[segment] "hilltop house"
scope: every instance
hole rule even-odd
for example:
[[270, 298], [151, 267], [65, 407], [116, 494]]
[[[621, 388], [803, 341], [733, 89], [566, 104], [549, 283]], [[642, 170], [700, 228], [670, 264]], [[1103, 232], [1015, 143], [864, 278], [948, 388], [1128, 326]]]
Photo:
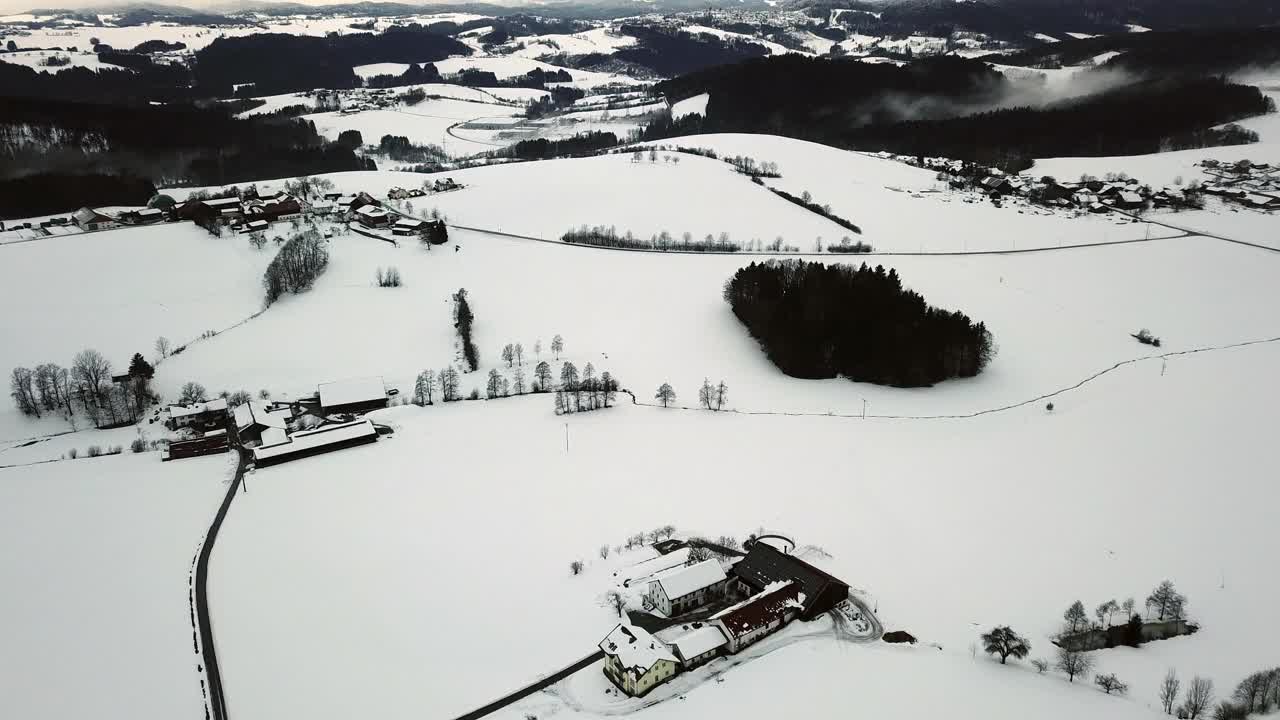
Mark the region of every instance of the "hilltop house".
[[118, 227], [120, 223], [115, 219], [88, 207], [82, 207], [72, 215], [73, 222], [83, 231], [92, 231], [109, 229]]
[[844, 582], [790, 554], [785, 553], [766, 542], [753, 543], [747, 555], [735, 564], [732, 569], [742, 591], [758, 593], [781, 582], [794, 582], [803, 593], [801, 619], [809, 620], [827, 611], [848, 598], [849, 586]]
[[726, 639], [725, 649], [730, 653], [736, 653], [748, 646], [779, 629], [798, 615], [803, 607], [804, 595], [799, 584], [789, 580], [771, 583], [762, 590], [743, 601], [712, 616], [708, 622], [720, 629]]
[[227, 413], [228, 405], [226, 398], [219, 398], [214, 400], [185, 406], [181, 405], [173, 405], [169, 407], [168, 412], [169, 418], [165, 423], [168, 428], [172, 430], [188, 427], [212, 427], [224, 425]]
[[637, 697], [645, 695], [656, 686], [674, 677], [678, 669], [678, 661], [671, 649], [641, 628], [619, 624], [599, 644], [600, 650], [604, 652], [606, 660], [603, 669], [605, 676], [623, 692], [630, 696]]
[[375, 377], [357, 378], [320, 384], [318, 388], [320, 405], [323, 413], [362, 413], [388, 406], [388, 396], [381, 376]]
[[728, 578], [717, 560], [711, 559], [696, 564], [670, 569], [657, 574], [649, 586], [648, 597], [655, 609], [669, 617], [688, 612], [704, 605], [714, 598], [722, 596], [728, 583]]

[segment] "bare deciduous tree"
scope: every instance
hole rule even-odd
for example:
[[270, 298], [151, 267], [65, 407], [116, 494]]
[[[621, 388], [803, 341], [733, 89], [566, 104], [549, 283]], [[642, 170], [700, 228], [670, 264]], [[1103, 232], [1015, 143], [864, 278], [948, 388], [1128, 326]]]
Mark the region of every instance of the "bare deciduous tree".
[[527, 392], [527, 388], [525, 374], [522, 368], [517, 366], [514, 372], [512, 388], [516, 395], [522, 395]]
[[564, 342], [561, 335], [557, 334], [553, 337], [551, 345], [551, 350], [554, 354], [556, 359], [558, 360], [560, 355], [564, 349]]
[[1111, 624], [1111, 618], [1115, 612], [1119, 612], [1119, 604], [1113, 599], [1100, 604], [1094, 611], [1100, 627], [1109, 627]]
[[1084, 677], [1093, 667], [1093, 659], [1085, 653], [1060, 647], [1057, 652], [1056, 668], [1068, 675], [1069, 681], [1073, 683], [1076, 676]]
[[1073, 633], [1088, 627], [1088, 617], [1082, 602], [1077, 599], [1064, 613], [1064, 620], [1066, 621], [1068, 630]]
[[727, 399], [728, 388], [726, 383], [722, 379], [715, 388], [715, 406], [716, 411], [721, 411]]
[[28, 368], [22, 367], [15, 367], [11, 372], [11, 380], [10, 384], [11, 394], [18, 409], [25, 415], [40, 417], [40, 407], [34, 387], [35, 372]]
[[625, 598], [617, 589], [607, 591], [604, 597], [604, 604], [616, 611], [618, 617], [622, 618], [626, 603]]
[[575, 560], [570, 563], [571, 574], [575, 576], [581, 574], [584, 568], [584, 564], [582, 560]]
[[161, 336], [156, 339], [154, 348], [161, 359], [166, 358], [170, 353], [172, 345], [169, 339], [165, 336]]
[[535, 374], [535, 383], [539, 387], [535, 388], [544, 391], [548, 390], [552, 382], [552, 375], [549, 364], [544, 361], [540, 361], [535, 367], [534, 376]]
[[676, 397], [676, 393], [675, 389], [671, 387], [671, 383], [663, 383], [658, 387], [658, 391], [652, 398], [663, 404], [662, 407], [670, 407], [671, 403], [675, 402]]
[[1173, 714], [1175, 704], [1179, 695], [1181, 684], [1175, 669], [1170, 668], [1161, 682], [1159, 689], [1159, 698], [1164, 712], [1169, 715]]
[[489, 373], [486, 385], [486, 393], [489, 400], [500, 396], [501, 390], [501, 385], [503, 378], [501, 374], [495, 369], [491, 369]]
[[987, 633], [980, 635], [986, 653], [999, 656], [1002, 664], [1006, 664], [1008, 656], [1012, 656], [1018, 659], [1025, 658], [1030, 649], [1030, 643], [1023, 637], [1019, 635], [1008, 626], [997, 626]]
[[1108, 695], [1113, 693], [1120, 694], [1125, 694], [1128, 690], [1127, 684], [1120, 681], [1114, 673], [1109, 674], [1100, 674], [1095, 677], [1094, 682]]
[[501, 358], [508, 363], [508, 366], [511, 367], [513, 363], [515, 356], [514, 346], [508, 342], [503, 348], [501, 352]]
[[203, 401], [206, 396], [206, 390], [204, 386], [194, 381], [189, 381], [180, 388], [179, 395], [177, 402], [180, 404], [190, 404]]
[[513, 348], [514, 353], [517, 365], [523, 365], [523, 357], [524, 349], [522, 343], [516, 343]]
[[704, 378], [704, 382], [699, 390], [699, 402], [706, 410], [711, 410], [714, 403], [715, 395], [715, 387], [710, 383], [709, 378]]
[[1212, 679], [1195, 676], [1188, 686], [1183, 704], [1180, 710], [1184, 712], [1189, 720], [1195, 720], [1211, 705], [1214, 694], [1214, 685]]
[[1032, 666], [1036, 669], [1039, 674], [1045, 673], [1049, 668], [1049, 662], [1042, 658], [1031, 659]]

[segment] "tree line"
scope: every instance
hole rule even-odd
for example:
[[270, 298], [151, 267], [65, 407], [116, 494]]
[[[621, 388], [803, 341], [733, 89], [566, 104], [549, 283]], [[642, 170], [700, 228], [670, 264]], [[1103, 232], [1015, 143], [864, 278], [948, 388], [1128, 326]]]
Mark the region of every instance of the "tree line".
[[742, 268], [725, 284], [723, 297], [777, 367], [792, 377], [813, 378], [845, 377], [851, 380], [904, 387], [926, 386], [950, 378], [975, 376], [983, 369], [995, 353], [994, 341], [984, 325], [957, 311], [947, 311], [929, 306], [921, 295], [904, 287], [895, 269], [837, 264], [829, 266], [797, 260], [771, 260]]
[[10, 393], [19, 411], [25, 415], [38, 418], [46, 414], [58, 414], [74, 424], [74, 418], [78, 409], [88, 415], [97, 427], [135, 421], [149, 404], [159, 401], [149, 386], [155, 369], [140, 353], [134, 353], [125, 376], [113, 376], [111, 363], [99, 351], [87, 349], [76, 354], [69, 368], [53, 363], [43, 363], [34, 368], [16, 367], [10, 373]]
[[695, 240], [691, 233], [687, 232], [678, 240], [665, 230], [653, 235], [647, 240], [634, 237], [629, 229], [623, 236], [618, 234], [615, 227], [595, 226], [590, 228], [584, 225], [579, 228], [566, 231], [561, 237], [562, 241], [567, 243], [626, 249], [668, 251], [699, 252], [737, 252], [742, 248], [730, 240], [728, 234], [722, 232], [718, 238], [708, 233], [703, 240]]
[[470, 308], [466, 288], [461, 288], [453, 295], [454, 305], [454, 323], [458, 335], [464, 361], [469, 371], [476, 371], [479, 363], [478, 352], [472, 337], [472, 327], [474, 316]]
[[607, 371], [603, 371], [597, 378], [594, 366], [589, 362], [585, 365], [580, 374], [576, 366], [571, 362], [566, 361], [561, 367], [560, 385], [556, 388], [554, 406], [557, 415], [596, 410], [611, 407], [616, 398], [619, 387], [618, 381]]

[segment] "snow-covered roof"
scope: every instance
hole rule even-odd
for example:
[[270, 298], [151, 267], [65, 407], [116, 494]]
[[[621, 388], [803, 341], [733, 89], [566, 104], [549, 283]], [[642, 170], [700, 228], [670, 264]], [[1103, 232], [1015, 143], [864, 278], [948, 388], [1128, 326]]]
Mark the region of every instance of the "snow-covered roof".
[[269, 427], [264, 429], [261, 435], [261, 445], [276, 445], [276, 444], [287, 442], [288, 438], [287, 430], [281, 428]]
[[261, 425], [268, 428], [275, 428], [284, 429], [286, 425], [286, 420], [290, 412], [287, 407], [275, 412], [270, 411], [263, 405], [254, 400], [236, 407], [234, 413], [237, 429], [243, 430], [254, 425]]
[[667, 660], [673, 663], [678, 662], [669, 647], [641, 628], [619, 624], [598, 645], [605, 654], [616, 656], [624, 669], [635, 669], [641, 676], [661, 660]]
[[1259, 205], [1265, 205], [1277, 202], [1276, 198], [1268, 196], [1256, 194], [1251, 194], [1247, 196], [1246, 200], [1252, 204]]
[[726, 633], [735, 636], [741, 636], [782, 617], [789, 608], [803, 609], [804, 595], [797, 584], [791, 581], [776, 581], [766, 586], [762, 591], [739, 603], [715, 614], [709, 619], [720, 623]]
[[726, 576], [718, 561], [713, 558], [693, 565], [670, 569], [655, 575], [654, 581], [661, 586], [668, 599], [675, 600], [725, 580]]
[[157, 216], [161, 215], [163, 211], [157, 208], [145, 208], [137, 211], [138, 217], [150, 217]]
[[684, 565], [688, 561], [689, 549], [685, 547], [667, 554], [658, 556], [638, 563], [630, 567], [620, 569], [614, 572], [614, 577], [621, 577], [626, 581], [644, 578], [667, 569]]
[[296, 432], [280, 441], [280, 433], [272, 433], [273, 442], [268, 444], [265, 431], [263, 445], [253, 450], [255, 459], [258, 460], [301, 452], [311, 449], [349, 440], [372, 436], [376, 436], [377, 432], [370, 421], [362, 419], [353, 422], [326, 426], [313, 430]]
[[388, 213], [383, 209], [379, 207], [371, 205], [364, 205], [356, 210], [357, 214], [367, 217], [379, 217], [384, 216]]
[[269, 222], [265, 220], [253, 220], [248, 223], [246, 227], [253, 228], [264, 228], [269, 227]]
[[209, 199], [202, 201], [207, 205], [214, 208], [225, 208], [231, 206], [239, 207], [240, 203], [240, 198], [232, 196], [234, 197]]
[[227, 400], [224, 398], [219, 398], [214, 400], [202, 403], [197, 403], [187, 406], [174, 405], [169, 408], [169, 413], [171, 418], [183, 417], [202, 414], [208, 412], [226, 411], [227, 407]]
[[320, 384], [318, 388], [321, 405], [327, 407], [384, 399], [387, 395], [382, 376], [357, 378]]
[[1124, 191], [1119, 194], [1121, 201], [1128, 203], [1140, 203], [1142, 200], [1141, 196], [1136, 193], [1128, 191]]
[[672, 644], [680, 657], [686, 660], [702, 655], [726, 644], [727, 640], [718, 626], [712, 625], [704, 625], [674, 639]]
[[397, 221], [394, 225], [401, 227], [417, 227], [423, 224], [423, 221], [410, 218], [405, 218]]

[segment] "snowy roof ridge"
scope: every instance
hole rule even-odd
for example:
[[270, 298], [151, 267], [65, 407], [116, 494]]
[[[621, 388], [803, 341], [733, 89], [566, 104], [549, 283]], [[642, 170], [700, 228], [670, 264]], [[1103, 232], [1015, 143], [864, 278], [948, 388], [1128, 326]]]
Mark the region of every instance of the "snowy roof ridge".
[[727, 577], [717, 560], [709, 559], [695, 564], [666, 570], [655, 575], [654, 582], [660, 584], [668, 599], [675, 600], [722, 581]]
[[616, 656], [623, 669], [634, 670], [641, 676], [661, 660], [667, 660], [674, 663], [679, 662], [668, 646], [655, 638], [643, 628], [619, 624], [599, 643], [600, 649], [608, 655]]

